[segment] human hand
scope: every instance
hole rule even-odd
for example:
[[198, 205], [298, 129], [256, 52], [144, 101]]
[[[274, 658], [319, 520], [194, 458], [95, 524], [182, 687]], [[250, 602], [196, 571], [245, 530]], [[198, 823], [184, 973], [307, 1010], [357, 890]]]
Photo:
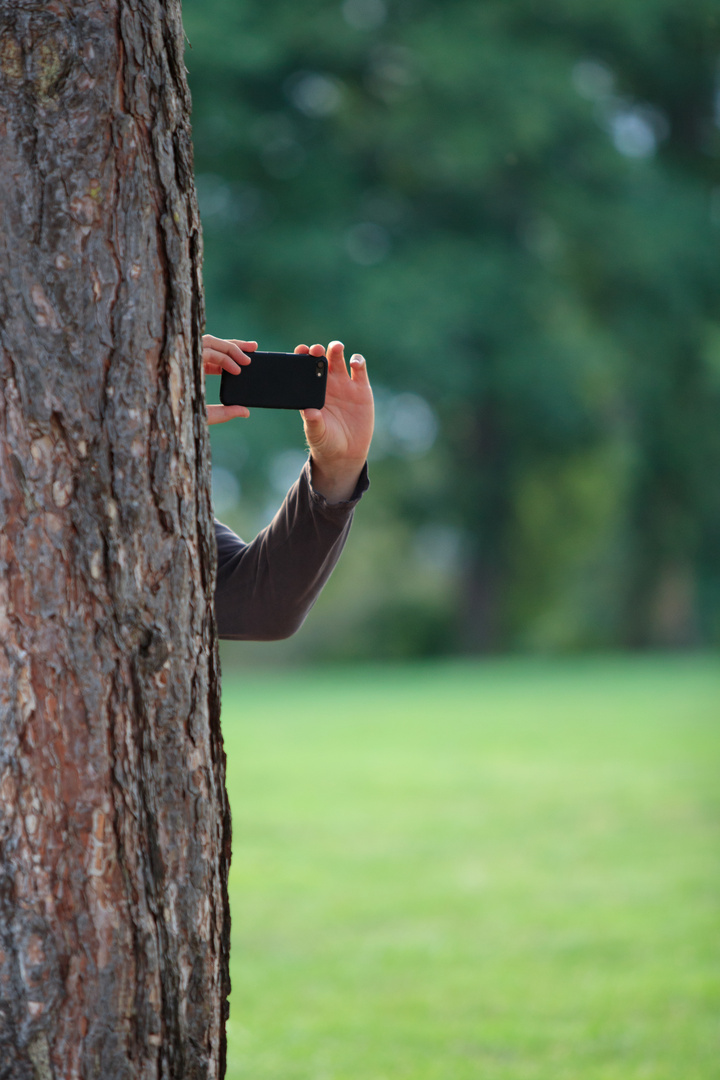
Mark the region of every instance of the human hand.
[[[311, 455], [312, 481], [314, 489], [331, 504], [351, 498], [367, 456], [374, 428], [374, 403], [364, 358], [358, 354], [352, 355], [349, 373], [344, 358], [344, 345], [334, 340], [327, 348], [328, 372], [325, 404], [322, 410], [308, 409], [302, 411], [305, 433]], [[321, 345], [298, 345], [294, 352], [321, 356], [326, 352]]]
[[[243, 366], [247, 366], [251, 361], [251, 356], [247, 355], [257, 349], [257, 342], [249, 341], [219, 339], [210, 335], [204, 335], [202, 341], [203, 349], [202, 354], [204, 374], [220, 374], [224, 369], [233, 374], [238, 374]], [[223, 423], [235, 418], [245, 418], [249, 416], [249, 410], [244, 406], [211, 405], [206, 407], [208, 424]]]

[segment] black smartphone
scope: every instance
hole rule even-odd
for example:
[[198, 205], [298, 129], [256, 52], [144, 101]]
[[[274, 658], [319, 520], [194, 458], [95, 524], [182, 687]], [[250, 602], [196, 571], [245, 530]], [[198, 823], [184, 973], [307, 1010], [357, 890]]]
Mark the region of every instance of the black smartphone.
[[252, 359], [251, 364], [243, 367], [238, 375], [223, 370], [220, 389], [220, 400], [223, 405], [240, 405], [252, 407], [299, 410], [309, 408], [323, 408], [325, 400], [328, 366], [327, 358], [305, 354], [256, 351], [248, 354]]

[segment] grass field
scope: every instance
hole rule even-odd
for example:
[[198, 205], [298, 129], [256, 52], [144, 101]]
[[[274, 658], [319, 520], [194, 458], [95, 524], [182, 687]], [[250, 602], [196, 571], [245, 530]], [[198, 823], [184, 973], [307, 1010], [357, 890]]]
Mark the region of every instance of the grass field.
[[223, 716], [234, 827], [231, 897], [233, 928], [229, 1080], [718, 1080], [720, 1073], [720, 666], [715, 659], [674, 658], [553, 662], [506, 661], [224, 676]]

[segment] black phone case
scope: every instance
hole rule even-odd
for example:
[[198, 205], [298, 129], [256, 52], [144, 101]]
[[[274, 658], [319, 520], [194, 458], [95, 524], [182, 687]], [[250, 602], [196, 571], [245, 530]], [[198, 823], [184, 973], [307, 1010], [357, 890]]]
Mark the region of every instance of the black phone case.
[[223, 405], [240, 405], [251, 407], [298, 410], [308, 408], [323, 408], [325, 400], [328, 364], [325, 358], [304, 354], [257, 351], [249, 354], [252, 358], [251, 364], [243, 367], [238, 375], [223, 371], [221, 376], [220, 399]]

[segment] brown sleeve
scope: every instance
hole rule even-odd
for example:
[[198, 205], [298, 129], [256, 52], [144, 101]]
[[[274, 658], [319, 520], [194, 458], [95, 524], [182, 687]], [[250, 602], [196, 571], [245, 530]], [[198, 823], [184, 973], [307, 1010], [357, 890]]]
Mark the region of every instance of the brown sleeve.
[[351, 500], [331, 506], [312, 488], [308, 461], [271, 523], [251, 543], [245, 543], [225, 525], [215, 521], [218, 560], [215, 605], [219, 637], [234, 640], [277, 640], [291, 636], [302, 624], [337, 562], [349, 533], [355, 505], [369, 485], [365, 466]]

